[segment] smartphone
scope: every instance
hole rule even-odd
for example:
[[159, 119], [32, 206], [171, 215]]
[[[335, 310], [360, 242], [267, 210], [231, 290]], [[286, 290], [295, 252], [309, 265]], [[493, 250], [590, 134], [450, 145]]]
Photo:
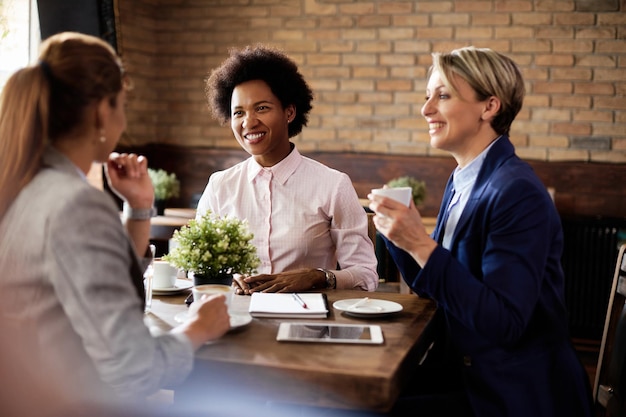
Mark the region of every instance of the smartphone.
[[384, 339], [380, 325], [340, 324], [309, 323], [295, 322], [282, 322], [279, 326], [276, 341], [308, 342], [335, 343], [368, 344], [382, 344]]

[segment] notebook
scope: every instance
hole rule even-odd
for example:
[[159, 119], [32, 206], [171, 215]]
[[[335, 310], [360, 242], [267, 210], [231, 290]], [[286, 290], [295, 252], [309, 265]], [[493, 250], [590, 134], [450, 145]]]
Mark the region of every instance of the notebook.
[[[293, 293], [256, 293], [252, 293], [249, 308], [250, 315], [254, 317], [279, 318], [326, 318], [328, 315], [328, 305], [326, 295], [321, 293], [297, 293], [301, 301], [296, 298]], [[306, 303], [306, 308], [302, 306], [302, 302]]]

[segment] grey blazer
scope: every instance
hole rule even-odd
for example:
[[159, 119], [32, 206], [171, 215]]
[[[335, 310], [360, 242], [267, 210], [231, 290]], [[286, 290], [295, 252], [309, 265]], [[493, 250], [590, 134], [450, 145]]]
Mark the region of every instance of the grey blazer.
[[110, 196], [89, 185], [79, 171], [67, 158], [49, 146], [44, 153], [44, 166], [32, 181], [21, 191], [0, 223], [0, 313], [3, 318], [28, 323], [33, 332], [38, 355], [35, 369], [78, 401], [137, 401], [163, 387], [177, 384], [189, 374], [193, 361], [193, 348], [185, 336], [165, 334], [153, 336], [143, 322], [143, 298], [142, 269], [120, 219], [118, 209]]

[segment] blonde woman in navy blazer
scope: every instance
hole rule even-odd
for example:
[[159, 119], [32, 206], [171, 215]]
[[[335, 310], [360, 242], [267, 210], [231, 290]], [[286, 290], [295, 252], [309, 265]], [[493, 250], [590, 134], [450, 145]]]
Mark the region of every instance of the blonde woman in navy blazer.
[[[563, 239], [559, 215], [546, 189], [527, 163], [517, 157], [508, 135], [510, 126], [521, 107], [524, 95], [524, 82], [513, 60], [491, 50], [466, 47], [445, 54], [435, 53], [422, 112], [428, 123], [432, 147], [449, 151], [459, 164], [448, 181], [433, 236], [429, 236], [414, 205], [407, 207], [384, 197], [370, 195], [370, 208], [376, 212], [374, 223], [387, 240], [387, 245], [406, 282], [419, 295], [434, 299], [438, 306], [437, 339], [423, 369], [435, 369], [441, 385], [435, 379], [426, 381], [429, 391], [415, 388], [411, 394], [398, 402], [395, 414], [448, 415], [543, 417], [591, 416], [591, 396], [588, 379], [570, 341], [563, 287], [564, 279], [560, 263]], [[431, 414], [427, 413], [429, 401], [433, 405]]]

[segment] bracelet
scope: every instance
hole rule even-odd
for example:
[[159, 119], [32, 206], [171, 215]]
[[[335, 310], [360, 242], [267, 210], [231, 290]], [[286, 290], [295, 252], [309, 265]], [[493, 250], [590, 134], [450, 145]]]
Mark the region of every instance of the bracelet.
[[123, 214], [126, 219], [135, 220], [148, 220], [151, 218], [156, 216], [157, 214], [155, 207], [139, 209], [133, 208], [125, 201], [123, 204]]

